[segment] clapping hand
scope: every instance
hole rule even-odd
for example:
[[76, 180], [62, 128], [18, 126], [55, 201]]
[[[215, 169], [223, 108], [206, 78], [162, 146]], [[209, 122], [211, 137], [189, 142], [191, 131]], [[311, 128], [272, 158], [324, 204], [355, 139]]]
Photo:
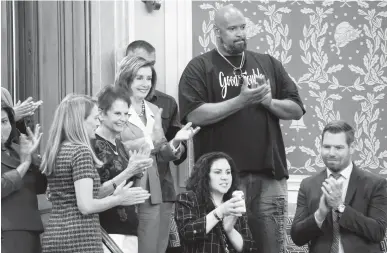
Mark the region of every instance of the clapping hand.
[[257, 83], [254, 83], [250, 85], [250, 83], [247, 77], [243, 76], [244, 81], [242, 85], [241, 86], [241, 90], [239, 96], [238, 96], [242, 103], [246, 105], [264, 103], [264, 105], [271, 103], [271, 98], [270, 100], [271, 95], [270, 84], [266, 83], [268, 82], [263, 82], [261, 77], [256, 80]]
[[176, 146], [178, 146], [182, 141], [186, 141], [192, 138], [200, 129], [200, 127], [192, 128], [192, 123], [190, 122], [189, 121], [186, 125], [177, 132], [173, 140], [173, 144]]
[[224, 217], [223, 222], [223, 227], [226, 233], [228, 233], [232, 231], [236, 222], [238, 218], [238, 216], [235, 216], [232, 215]]
[[245, 204], [244, 199], [242, 199], [238, 196], [234, 197], [233, 197], [219, 206], [218, 208], [222, 215], [222, 217], [233, 216], [241, 216], [241, 214], [245, 212]]
[[329, 207], [335, 209], [341, 204], [342, 204], [342, 193], [343, 183], [338, 181], [331, 177], [326, 179], [323, 183], [322, 189], [323, 193], [325, 196], [326, 201]]
[[24, 118], [24, 117], [33, 115], [35, 111], [43, 102], [42, 100], [35, 102], [33, 102], [32, 97], [28, 97], [25, 101], [21, 102], [20, 100], [17, 102], [13, 108], [15, 113], [15, 120], [18, 121]]
[[223, 227], [226, 233], [231, 232], [238, 218], [238, 216], [242, 216], [242, 214], [246, 212], [244, 199], [243, 199], [239, 196], [235, 196], [218, 207], [220, 213], [223, 218]]
[[152, 166], [153, 162], [153, 160], [150, 156], [151, 151], [148, 144], [144, 143], [138, 151], [134, 150], [134, 151], [130, 150], [129, 153], [130, 158], [129, 161], [128, 166], [126, 170], [128, 174], [132, 176], [140, 173], [144, 174], [147, 169]]
[[257, 82], [261, 84], [259, 85], [265, 89], [267, 93], [266, 94], [261, 102], [261, 104], [268, 108], [271, 106], [272, 100], [272, 94], [271, 89], [270, 80], [265, 80], [265, 78], [264, 77], [258, 78], [256, 78], [260, 80]]
[[37, 149], [39, 145], [41, 139], [42, 133], [40, 133], [40, 126], [38, 123], [35, 128], [35, 132], [33, 133], [29, 127], [27, 127], [27, 135], [23, 134], [21, 134], [20, 139], [20, 154], [21, 162], [23, 162], [27, 161], [31, 162], [31, 154], [35, 152]]
[[144, 203], [146, 199], [148, 199], [150, 196], [149, 192], [145, 190], [140, 187], [132, 187], [133, 183], [134, 182], [129, 182], [129, 183], [125, 185], [125, 181], [118, 185], [113, 194], [113, 195], [118, 197], [120, 205], [127, 206], [139, 204]]

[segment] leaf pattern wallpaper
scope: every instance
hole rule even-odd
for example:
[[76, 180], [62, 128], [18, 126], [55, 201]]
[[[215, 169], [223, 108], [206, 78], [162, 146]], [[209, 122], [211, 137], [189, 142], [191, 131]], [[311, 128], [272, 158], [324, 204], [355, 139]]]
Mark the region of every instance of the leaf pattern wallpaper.
[[247, 25], [248, 49], [257, 52], [270, 54], [280, 60], [297, 86], [307, 112], [301, 120], [281, 121], [281, 125], [286, 149], [289, 172], [294, 175], [311, 175], [323, 169], [324, 165], [320, 156], [321, 132], [326, 123], [336, 119], [346, 120], [355, 128], [356, 148], [354, 159], [356, 166], [387, 178], [387, 5], [386, 1], [256, 1], [241, 0], [237, 1], [193, 1], [193, 55], [196, 56], [215, 48], [215, 40], [213, 25], [215, 11], [223, 5], [232, 4], [244, 13]]

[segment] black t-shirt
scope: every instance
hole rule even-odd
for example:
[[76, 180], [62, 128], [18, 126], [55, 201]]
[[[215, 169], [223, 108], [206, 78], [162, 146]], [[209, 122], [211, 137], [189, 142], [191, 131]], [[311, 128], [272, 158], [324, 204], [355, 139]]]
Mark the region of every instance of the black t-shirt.
[[[116, 138], [116, 147], [100, 136], [96, 134], [96, 138], [91, 142], [97, 157], [104, 163], [102, 167], [98, 169], [102, 184], [107, 181], [112, 179], [125, 170], [129, 162], [129, 158], [121, 141]], [[135, 210], [135, 206], [117, 206], [107, 210], [99, 214], [101, 226], [105, 229], [108, 234], [137, 235], [137, 230], [139, 221]], [[114, 153], [116, 150], [117, 154]]]
[[[261, 105], [253, 105], [246, 107], [218, 122], [210, 125], [204, 126], [194, 138], [195, 161], [203, 154], [214, 151], [222, 151], [230, 155], [235, 160], [239, 172], [263, 173], [278, 179], [288, 176], [284, 145], [278, 118]], [[182, 74], [179, 85], [179, 100], [182, 122], [186, 124], [186, 116], [204, 103], [218, 103], [235, 97], [240, 94], [240, 86], [237, 78], [233, 73], [233, 67], [222, 58], [215, 49], [191, 60]], [[241, 71], [252, 81], [261, 74], [270, 80], [273, 99], [288, 99], [297, 103], [305, 112], [295, 84], [288, 75], [280, 62], [269, 55], [245, 51], [245, 62]], [[242, 57], [238, 56], [227, 57], [235, 66], [239, 67]]]

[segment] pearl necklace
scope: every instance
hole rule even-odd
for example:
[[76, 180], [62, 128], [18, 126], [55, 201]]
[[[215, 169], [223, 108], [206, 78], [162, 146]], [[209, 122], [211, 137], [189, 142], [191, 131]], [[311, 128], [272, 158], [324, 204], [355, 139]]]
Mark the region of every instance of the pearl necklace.
[[140, 117], [144, 116], [145, 112], [145, 103], [143, 99], [142, 104], [141, 113], [138, 114], [139, 118]]

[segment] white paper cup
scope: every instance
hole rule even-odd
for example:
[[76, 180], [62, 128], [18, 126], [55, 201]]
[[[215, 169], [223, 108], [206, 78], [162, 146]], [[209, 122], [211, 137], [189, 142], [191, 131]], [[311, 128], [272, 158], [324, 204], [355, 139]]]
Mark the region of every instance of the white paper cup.
[[241, 214], [237, 215], [238, 216], [242, 216], [242, 212], [243, 213], [246, 213], [246, 208], [244, 195], [243, 191], [234, 191], [232, 195], [232, 197], [237, 197], [241, 199], [242, 202], [243, 200], [243, 205], [242, 207], [238, 207], [237, 209]]

